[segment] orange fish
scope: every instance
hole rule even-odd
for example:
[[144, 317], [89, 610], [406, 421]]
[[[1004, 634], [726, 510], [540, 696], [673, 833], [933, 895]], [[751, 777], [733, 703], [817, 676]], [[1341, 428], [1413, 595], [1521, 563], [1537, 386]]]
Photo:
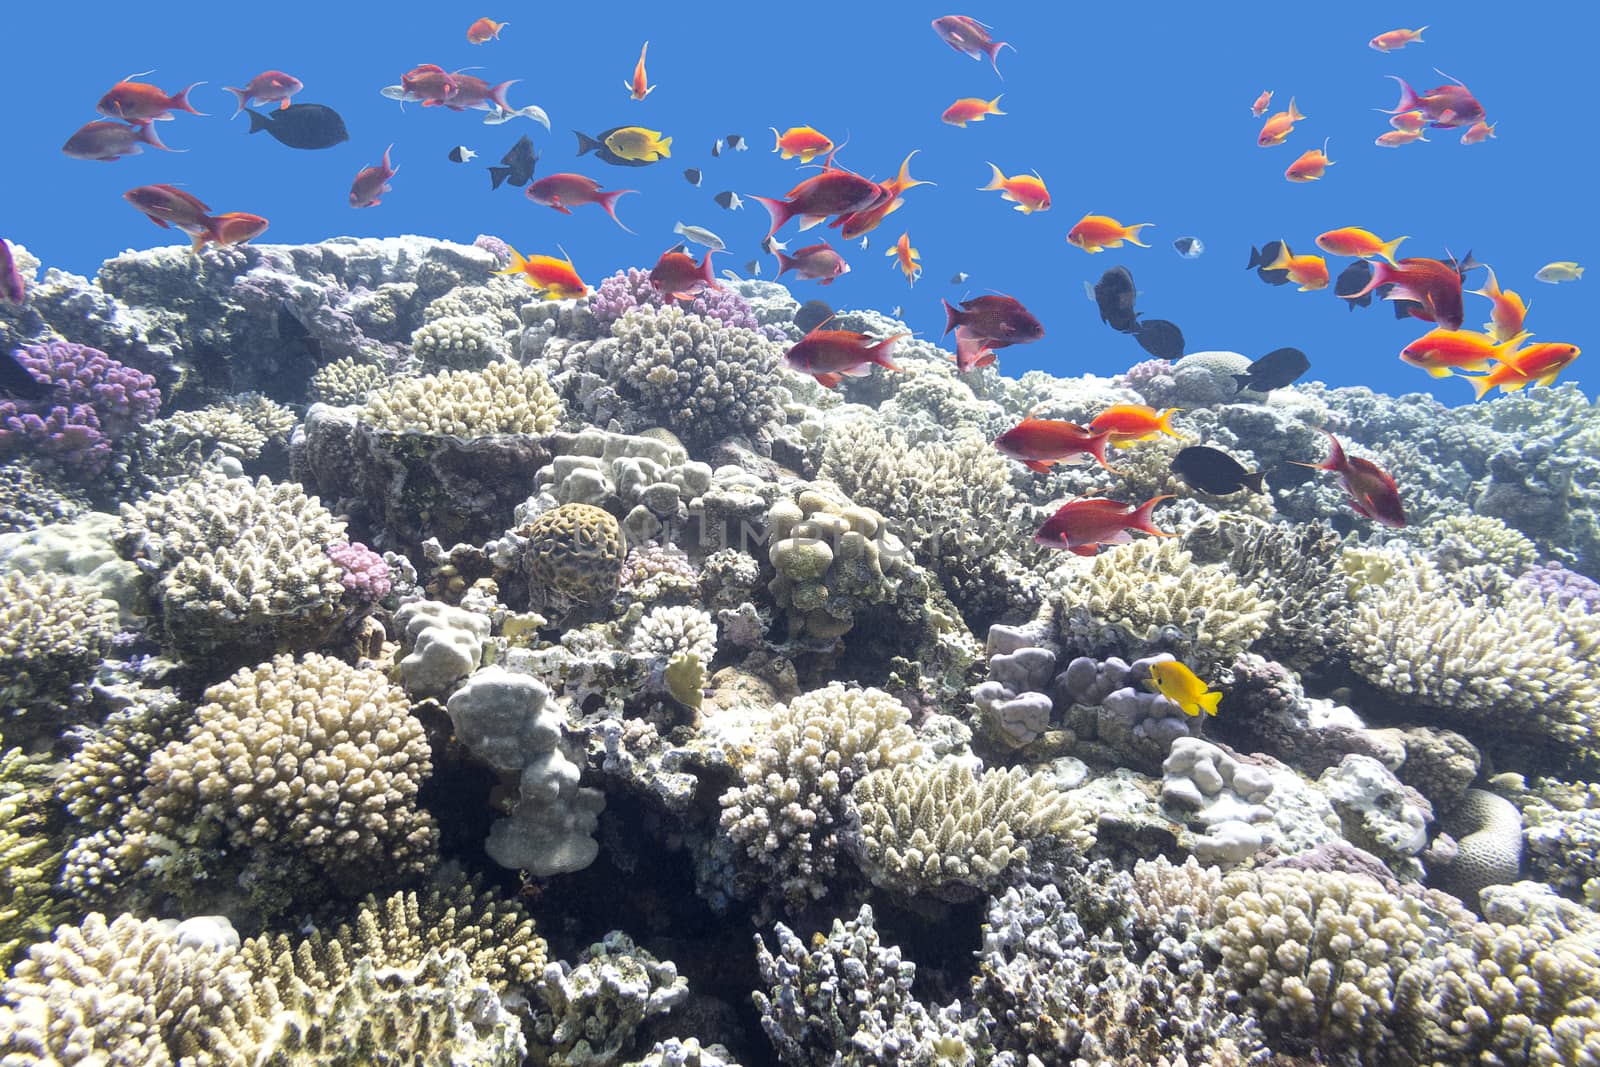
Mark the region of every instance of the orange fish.
[[968, 122], [983, 121], [987, 115], [1006, 115], [997, 105], [1002, 96], [998, 95], [991, 100], [986, 101], [981, 98], [964, 98], [956, 100], [943, 112], [941, 119], [944, 123], [964, 128]]
[[790, 128], [781, 134], [773, 127], [769, 127], [775, 134], [775, 151], [780, 153], [780, 158], [786, 160], [797, 157], [802, 164], [809, 164], [814, 157], [830, 152], [834, 146], [830, 138], [809, 126]]
[[353, 182], [349, 195], [349, 203], [352, 208], [364, 208], [381, 204], [381, 194], [391, 191], [391, 187], [387, 183], [399, 169], [391, 165], [390, 160], [392, 144], [387, 147], [379, 165], [367, 167], [359, 171]]
[[124, 193], [122, 197], [154, 223], [163, 228], [174, 227], [191, 236], [207, 229], [209, 206], [185, 191], [169, 184], [157, 184], [137, 187]]
[[1046, 547], [1062, 549], [1081, 556], [1096, 556], [1103, 545], [1117, 545], [1131, 542], [1130, 531], [1134, 530], [1162, 537], [1174, 535], [1154, 526], [1151, 517], [1154, 509], [1167, 499], [1173, 499], [1172, 495], [1162, 495], [1150, 499], [1137, 507], [1105, 498], [1082, 498], [1070, 501], [1057, 510], [1037, 531], [1034, 538], [1035, 542]]
[[1484, 287], [1473, 292], [1491, 300], [1493, 304], [1490, 322], [1484, 324], [1484, 329], [1498, 342], [1503, 342], [1523, 333], [1523, 326], [1527, 310], [1524, 299], [1517, 292], [1501, 290], [1492, 268], [1487, 268], [1488, 279]]
[[880, 341], [859, 332], [840, 330], [823, 330], [821, 322], [785, 353], [784, 362], [789, 368], [811, 375], [826, 388], [833, 389], [846, 377], [868, 376], [872, 364], [897, 372], [904, 370], [890, 360], [893, 346], [900, 338], [910, 336], [910, 332], [898, 333]]
[[1170, 418], [1181, 409], [1168, 408], [1158, 412], [1153, 407], [1137, 404], [1118, 404], [1106, 409], [1090, 422], [1088, 428], [1092, 431], [1110, 431], [1110, 442], [1113, 447], [1127, 447], [1138, 441], [1155, 439], [1161, 433], [1183, 439], [1170, 425]]
[[1099, 253], [1105, 249], [1123, 247], [1124, 240], [1140, 247], [1150, 247], [1138, 239], [1140, 229], [1154, 224], [1143, 223], [1124, 226], [1112, 217], [1089, 214], [1083, 217], [1069, 232], [1067, 239], [1070, 243], [1090, 253]]
[[696, 264], [687, 253], [676, 251], [668, 251], [661, 256], [649, 276], [652, 286], [668, 300], [692, 300], [697, 292], [704, 288], [721, 289], [713, 274], [710, 260], [716, 249], [708, 248], [701, 264]]
[[1395, 129], [1409, 132], [1423, 130], [1430, 120], [1424, 112], [1420, 110], [1414, 109], [1396, 114], [1390, 118], [1390, 125]]
[[1414, 30], [1406, 29], [1395, 29], [1376, 36], [1369, 42], [1369, 47], [1375, 50], [1386, 53], [1402, 48], [1410, 43], [1424, 43], [1421, 35], [1428, 27], [1424, 26]]
[[1371, 232], [1357, 227], [1345, 227], [1320, 234], [1315, 240], [1316, 245], [1323, 251], [1334, 255], [1361, 258], [1381, 257], [1394, 265], [1394, 256], [1400, 244], [1409, 239], [1406, 235], [1387, 242]]
[[1089, 456], [1106, 469], [1116, 473], [1108, 464], [1105, 451], [1111, 436], [1111, 430], [1093, 431], [1075, 423], [1058, 420], [1037, 419], [1029, 416], [994, 440], [994, 446], [1003, 454], [1020, 461], [1031, 470], [1046, 474], [1056, 462], [1078, 463]]
[[645, 41], [631, 79], [625, 86], [629, 91], [631, 100], [643, 101], [656, 86], [648, 84], [648, 79], [646, 73], [646, 54], [649, 41]]
[[1326, 156], [1326, 150], [1329, 139], [1325, 138], [1324, 146], [1320, 149], [1307, 150], [1285, 170], [1285, 178], [1290, 181], [1299, 182], [1306, 182], [1318, 180], [1324, 176], [1327, 167], [1335, 164]]
[[222, 245], [232, 245], [244, 243], [263, 232], [268, 226], [268, 220], [260, 216], [243, 212], [230, 212], [207, 217], [205, 229], [193, 234], [192, 250], [198, 252], [207, 242]]
[[475, 45], [480, 45], [494, 39], [498, 39], [500, 31], [510, 24], [506, 22], [497, 22], [489, 18], [485, 17], [478, 19], [469, 26], [466, 35], [469, 42]]
[[1295, 98], [1291, 96], [1291, 101], [1287, 110], [1273, 114], [1264, 125], [1258, 136], [1258, 146], [1267, 147], [1283, 144], [1292, 131], [1296, 122], [1303, 121], [1306, 117], [1298, 111]]
[[918, 250], [910, 245], [908, 232], [903, 232], [895, 245], [886, 252], [886, 256], [896, 257], [898, 267], [913, 286], [922, 273]]
[[598, 204], [625, 231], [632, 233], [616, 216], [615, 203], [622, 196], [637, 191], [629, 189], [602, 191], [599, 182], [589, 177], [573, 173], [556, 173], [531, 182], [524, 191], [524, 195], [533, 202], [548, 206], [564, 214], [571, 214], [571, 208], [589, 204]]
[[876, 228], [887, 215], [897, 210], [904, 202], [901, 194], [915, 186], [934, 183], [914, 179], [909, 172], [909, 163], [919, 150], [913, 150], [903, 161], [896, 178], [879, 184], [884, 198], [871, 207], [842, 215], [828, 225], [840, 228], [842, 239], [852, 240], [865, 234]]
[[102, 115], [136, 124], [144, 124], [155, 121], [173, 119], [172, 111], [180, 110], [196, 115], [206, 115], [194, 108], [188, 99], [189, 93], [204, 82], [197, 82], [170, 96], [154, 85], [131, 80], [140, 75], [133, 75], [112, 87], [98, 102], [96, 110]]
[[1015, 210], [1030, 214], [1036, 211], [1047, 211], [1051, 205], [1050, 195], [1041, 177], [1036, 174], [1007, 177], [991, 161], [992, 178], [986, 186], [980, 187], [980, 191], [1001, 190], [1003, 200], [1012, 201], [1017, 205]]
[[782, 250], [773, 250], [781, 265], [775, 277], [780, 276], [790, 270], [795, 270], [798, 277], [817, 281], [822, 285], [829, 285], [839, 276], [850, 271], [850, 267], [840, 254], [825, 241], [798, 249], [792, 257]]
[[1267, 111], [1273, 94], [1273, 90], [1264, 90], [1256, 99], [1252, 105], [1252, 113], [1254, 117], [1260, 117]]
[[1287, 242], [1280, 242], [1280, 251], [1272, 263], [1263, 265], [1264, 270], [1286, 270], [1290, 280], [1298, 284], [1300, 292], [1324, 289], [1329, 283], [1329, 274], [1324, 257], [1312, 255], [1293, 255]]
[[1423, 134], [1423, 129], [1396, 129], [1383, 134], [1376, 138], [1374, 144], [1383, 147], [1399, 147], [1421, 141], [1427, 144], [1428, 140]]
[[1531, 383], [1548, 386], [1554, 383], [1561, 372], [1582, 353], [1578, 346], [1566, 343], [1546, 342], [1533, 345], [1512, 354], [1490, 373], [1482, 376], [1460, 375], [1474, 387], [1475, 399], [1481, 399], [1497, 385], [1503, 392], [1514, 392]]
[[1453, 330], [1440, 327], [1433, 330], [1405, 347], [1400, 354], [1401, 361], [1425, 371], [1432, 376], [1442, 378], [1463, 370], [1480, 372], [1489, 370], [1492, 362], [1508, 362], [1515, 348], [1529, 335], [1521, 332], [1498, 344], [1492, 337], [1469, 330]]
[[1488, 139], [1495, 137], [1495, 129], [1497, 124], [1490, 124], [1485, 120], [1480, 120], [1467, 129], [1460, 138], [1460, 143], [1464, 145], [1478, 144]]
[[494, 273], [506, 275], [520, 275], [527, 284], [534, 289], [541, 299], [554, 300], [581, 298], [588, 295], [589, 289], [578, 275], [570, 258], [563, 250], [564, 260], [542, 254], [524, 258], [513, 247], [510, 266]]

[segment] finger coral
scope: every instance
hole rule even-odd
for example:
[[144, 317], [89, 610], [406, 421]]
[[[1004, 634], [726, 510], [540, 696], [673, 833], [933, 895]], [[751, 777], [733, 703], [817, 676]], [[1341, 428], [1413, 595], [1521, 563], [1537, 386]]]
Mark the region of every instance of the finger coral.
[[502, 434], [543, 434], [555, 428], [564, 413], [561, 401], [540, 371], [508, 360], [490, 363], [484, 370], [446, 370], [436, 375], [402, 380], [368, 395], [360, 417], [371, 426], [394, 433], [412, 432], [468, 438]]

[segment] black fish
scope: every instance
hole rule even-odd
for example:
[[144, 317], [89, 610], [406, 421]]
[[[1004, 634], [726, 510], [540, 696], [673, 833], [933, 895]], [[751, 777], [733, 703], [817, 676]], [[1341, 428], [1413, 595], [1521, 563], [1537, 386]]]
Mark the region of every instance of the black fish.
[[1240, 392], [1246, 389], [1263, 392], [1289, 385], [1301, 377], [1310, 367], [1310, 362], [1303, 352], [1293, 347], [1283, 347], [1271, 352], [1250, 364], [1245, 373], [1233, 376]]
[[1173, 241], [1173, 247], [1178, 254], [1185, 258], [1196, 258], [1204, 252], [1204, 244], [1200, 239], [1192, 236], [1184, 236]]
[[281, 143], [290, 148], [313, 150], [329, 148], [351, 139], [340, 114], [323, 104], [299, 103], [264, 114], [249, 108], [251, 134], [264, 130]]
[[759, 277], [761, 272], [761, 265], [760, 261], [752, 259], [745, 264], [744, 273], [749, 276], [754, 277]]
[[1369, 307], [1374, 298], [1374, 293], [1370, 291], [1364, 293], [1358, 298], [1351, 298], [1349, 294], [1361, 292], [1371, 280], [1372, 270], [1371, 264], [1367, 260], [1358, 259], [1343, 270], [1335, 280], [1334, 289], [1335, 295], [1346, 299], [1352, 311], [1356, 306]]
[[1179, 451], [1170, 465], [1170, 469], [1192, 488], [1209, 495], [1224, 496], [1248, 487], [1253, 492], [1263, 492], [1263, 471], [1249, 472], [1232, 457], [1226, 453], [1208, 446], [1188, 446]]
[[1094, 296], [1102, 321], [1119, 332], [1130, 333], [1136, 332], [1139, 327], [1135, 310], [1136, 289], [1131, 273], [1126, 267], [1116, 266], [1105, 272], [1094, 287]]
[[523, 135], [502, 158], [500, 167], [492, 165], [488, 167], [493, 189], [498, 189], [503, 182], [516, 186], [524, 186], [530, 181], [534, 173], [538, 157], [531, 140], [527, 135]]
[[1137, 341], [1150, 355], [1158, 359], [1175, 360], [1183, 355], [1185, 342], [1182, 332], [1175, 324], [1167, 320], [1154, 319], [1139, 323], [1134, 333]]
[[743, 151], [747, 150], [747, 146], [742, 135], [738, 134], [729, 134], [724, 138], [727, 147], [736, 151]]
[[951, 276], [950, 284], [957, 285], [964, 283], [968, 279], [969, 275], [965, 272], [957, 272]]
[[1403, 320], [1416, 317], [1412, 314], [1414, 309], [1419, 311], [1424, 307], [1420, 302], [1404, 299], [1392, 301], [1396, 319]]
[[693, 167], [684, 169], [683, 174], [686, 180], [692, 185], [696, 187], [700, 186], [702, 177], [701, 171]]
[[1259, 278], [1267, 284], [1276, 286], [1286, 284], [1289, 280], [1287, 269], [1268, 270], [1266, 265], [1274, 262], [1285, 248], [1283, 241], [1275, 240], [1269, 242], [1259, 250], [1252, 246], [1250, 260], [1246, 268], [1256, 270]]
[[720, 157], [723, 147], [723, 141], [719, 138], [714, 143], [711, 152], [714, 158]]
[[833, 316], [833, 309], [826, 303], [819, 300], [813, 300], [805, 303], [797, 312], [794, 320], [796, 325], [808, 333]]
[[577, 154], [581, 156], [592, 151], [603, 161], [616, 166], [637, 167], [648, 166], [652, 161], [628, 159], [617, 154], [604, 144], [606, 138], [624, 127], [614, 127], [603, 131], [595, 137], [591, 137], [577, 130], [573, 131], [578, 139], [578, 149]]
[[55, 389], [52, 382], [39, 380], [10, 353], [5, 353], [4, 358], [0, 358], [0, 392], [20, 400], [31, 402], [42, 402], [49, 398]]

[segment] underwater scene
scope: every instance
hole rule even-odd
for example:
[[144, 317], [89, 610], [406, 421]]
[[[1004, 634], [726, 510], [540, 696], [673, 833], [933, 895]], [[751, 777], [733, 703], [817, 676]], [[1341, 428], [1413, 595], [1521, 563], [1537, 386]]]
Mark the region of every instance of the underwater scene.
[[1190, 4], [774, 5], [282, 4], [250, 11], [181, 1], [7, 12], [11, 73], [0, 240], [0, 1067], [1544, 1067], [1600, 1064], [1600, 412], [1581, 378], [1593, 320], [1583, 272], [1600, 236], [1580, 123], [1599, 13], [1568, 4], [1253, 8]]

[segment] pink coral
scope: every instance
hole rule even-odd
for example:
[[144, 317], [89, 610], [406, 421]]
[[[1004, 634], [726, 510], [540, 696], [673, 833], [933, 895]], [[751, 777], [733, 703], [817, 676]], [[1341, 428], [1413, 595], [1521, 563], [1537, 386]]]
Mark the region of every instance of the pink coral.
[[389, 568], [383, 557], [360, 542], [331, 544], [326, 550], [328, 555], [343, 571], [341, 579], [344, 588], [362, 601], [375, 602], [381, 600], [389, 594], [392, 586]]
[[[650, 282], [648, 272], [635, 268], [629, 268], [603, 279], [591, 298], [589, 307], [602, 329], [608, 328], [628, 310], [644, 306], [660, 308], [665, 302]], [[685, 308], [689, 312], [721, 323], [728, 326], [749, 329], [776, 341], [787, 336], [779, 327], [760, 324], [748, 302], [730, 288], [702, 289]]]

